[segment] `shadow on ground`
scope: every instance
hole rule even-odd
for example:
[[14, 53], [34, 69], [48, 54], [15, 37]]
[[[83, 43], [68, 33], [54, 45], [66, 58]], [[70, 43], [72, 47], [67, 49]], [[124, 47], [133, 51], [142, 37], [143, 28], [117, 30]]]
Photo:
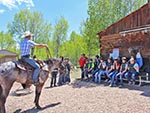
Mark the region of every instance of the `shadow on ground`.
[[[77, 79], [74, 80], [71, 84], [73, 88], [82, 88], [82, 87], [86, 88], [101, 87], [101, 86], [104, 87], [109, 87], [109, 84], [104, 82], [103, 80], [101, 84], [97, 84], [93, 82], [90, 80], [82, 80], [77, 78]], [[125, 89], [138, 91], [142, 91], [141, 95], [143, 96], [150, 97], [150, 85], [148, 84], [143, 86], [135, 85], [128, 85], [126, 82], [125, 85], [121, 88], [119, 89]], [[120, 87], [116, 87], [114, 88], [118, 88]]]
[[141, 86], [135, 85], [126, 85], [128, 84], [124, 85], [123, 89], [124, 88], [131, 90], [142, 91], [141, 95], [143, 96], [150, 97], [150, 85]]
[[90, 80], [82, 80], [78, 78], [74, 80], [71, 84], [73, 88], [83, 88], [81, 87], [89, 88], [96, 87], [100, 85], [93, 82]]
[[54, 103], [46, 106], [40, 109], [38, 109], [34, 107], [30, 109], [23, 111], [21, 111], [21, 109], [16, 110], [14, 113], [39, 113], [37, 112], [42, 111], [49, 108], [54, 107], [62, 103], [60, 102], [56, 102], [58, 103]]

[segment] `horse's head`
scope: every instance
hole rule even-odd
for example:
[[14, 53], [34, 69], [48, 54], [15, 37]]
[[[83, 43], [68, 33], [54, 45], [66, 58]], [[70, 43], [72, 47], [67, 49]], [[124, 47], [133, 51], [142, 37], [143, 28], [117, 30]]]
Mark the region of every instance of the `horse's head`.
[[65, 70], [65, 65], [63, 64], [63, 60], [60, 58], [52, 58], [48, 59], [44, 61], [48, 66], [49, 71], [51, 71], [56, 68], [58, 68], [60, 71]]

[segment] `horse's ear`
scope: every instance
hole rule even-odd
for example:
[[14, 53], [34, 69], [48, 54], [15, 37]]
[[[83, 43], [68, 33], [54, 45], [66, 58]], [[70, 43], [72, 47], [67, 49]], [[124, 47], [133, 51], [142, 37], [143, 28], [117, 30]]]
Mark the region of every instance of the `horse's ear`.
[[52, 60], [50, 59], [48, 59], [43, 61], [47, 64], [53, 64]]
[[60, 61], [63, 62], [64, 58], [63, 56], [60, 56]]

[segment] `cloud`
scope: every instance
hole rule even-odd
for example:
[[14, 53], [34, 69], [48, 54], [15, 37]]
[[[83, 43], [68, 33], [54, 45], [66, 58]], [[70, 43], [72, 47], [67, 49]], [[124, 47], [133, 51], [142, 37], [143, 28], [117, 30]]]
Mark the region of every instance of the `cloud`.
[[28, 8], [33, 7], [34, 7], [34, 4], [32, 0], [0, 0], [0, 4], [1, 4], [9, 8], [10, 9], [16, 8], [20, 5], [25, 4]]
[[0, 14], [4, 13], [5, 11], [6, 10], [0, 9]]

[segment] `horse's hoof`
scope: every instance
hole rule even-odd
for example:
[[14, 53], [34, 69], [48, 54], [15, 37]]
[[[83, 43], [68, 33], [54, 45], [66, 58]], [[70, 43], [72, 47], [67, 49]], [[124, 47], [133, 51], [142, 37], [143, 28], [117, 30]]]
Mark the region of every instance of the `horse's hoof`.
[[43, 108], [38, 105], [36, 105], [37, 109], [41, 109]]

